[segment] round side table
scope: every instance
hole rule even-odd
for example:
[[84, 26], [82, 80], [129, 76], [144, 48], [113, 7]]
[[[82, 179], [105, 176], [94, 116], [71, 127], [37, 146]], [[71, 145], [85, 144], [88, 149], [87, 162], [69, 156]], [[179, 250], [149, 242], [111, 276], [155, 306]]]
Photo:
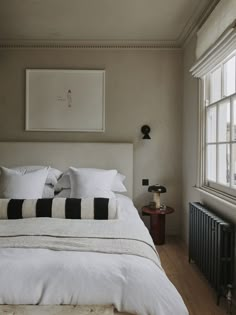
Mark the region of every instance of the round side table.
[[166, 215], [174, 212], [173, 208], [166, 206], [166, 210], [156, 209], [152, 209], [148, 206], [144, 206], [143, 208], [142, 206], [142, 215], [146, 216], [150, 216], [150, 233], [155, 244], [157, 245], [161, 245], [165, 243], [165, 217]]

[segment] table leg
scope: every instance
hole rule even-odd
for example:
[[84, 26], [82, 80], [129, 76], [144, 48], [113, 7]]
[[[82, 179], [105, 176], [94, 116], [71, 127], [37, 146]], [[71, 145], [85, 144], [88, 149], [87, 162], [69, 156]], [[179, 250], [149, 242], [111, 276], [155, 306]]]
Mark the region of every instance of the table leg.
[[165, 243], [165, 215], [151, 215], [150, 218], [150, 233], [152, 237], [155, 244], [157, 245], [161, 245]]

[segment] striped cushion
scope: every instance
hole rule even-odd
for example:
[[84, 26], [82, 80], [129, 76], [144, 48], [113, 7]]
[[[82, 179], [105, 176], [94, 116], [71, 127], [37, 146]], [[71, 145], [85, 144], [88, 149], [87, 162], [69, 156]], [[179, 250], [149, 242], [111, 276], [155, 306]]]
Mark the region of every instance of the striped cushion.
[[18, 219], [38, 217], [47, 217], [69, 219], [91, 219], [100, 220], [117, 219], [117, 203], [116, 199], [100, 198], [88, 198], [84, 199], [68, 198], [53, 198], [51, 199], [0, 199], [0, 219]]

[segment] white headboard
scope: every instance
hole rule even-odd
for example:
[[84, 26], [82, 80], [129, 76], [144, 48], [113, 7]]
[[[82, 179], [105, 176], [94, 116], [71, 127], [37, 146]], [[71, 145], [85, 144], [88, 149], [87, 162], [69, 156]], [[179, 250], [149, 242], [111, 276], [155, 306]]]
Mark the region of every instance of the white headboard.
[[81, 167], [91, 167], [109, 169], [117, 169], [118, 171], [126, 176], [125, 185], [128, 191], [127, 195], [132, 198], [133, 194], [133, 145], [128, 143], [93, 143], [47, 142], [0, 142], [0, 165], [8, 167], [24, 165], [49, 165], [64, 171], [70, 166]]

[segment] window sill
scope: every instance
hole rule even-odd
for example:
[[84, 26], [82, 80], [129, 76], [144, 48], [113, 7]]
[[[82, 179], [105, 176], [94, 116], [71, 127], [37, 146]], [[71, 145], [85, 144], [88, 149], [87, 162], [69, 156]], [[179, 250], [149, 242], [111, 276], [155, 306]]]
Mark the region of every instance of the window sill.
[[232, 196], [222, 193], [214, 189], [207, 186], [197, 187], [196, 185], [194, 188], [201, 193], [208, 197], [213, 198], [213, 199], [222, 203], [227, 206], [231, 207], [235, 207], [236, 203], [236, 198]]

